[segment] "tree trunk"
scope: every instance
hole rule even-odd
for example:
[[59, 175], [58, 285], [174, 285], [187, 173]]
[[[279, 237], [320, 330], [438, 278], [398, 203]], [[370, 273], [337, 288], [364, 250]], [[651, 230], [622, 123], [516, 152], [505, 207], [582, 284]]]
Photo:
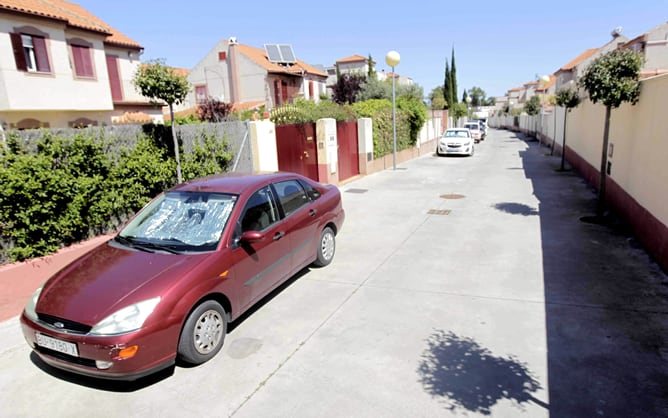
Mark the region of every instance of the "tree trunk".
[[565, 170], [564, 161], [565, 163], [566, 142], [566, 125], [567, 127], [566, 121], [568, 110], [566, 107], [565, 109], [563, 129], [563, 136], [562, 149], [561, 160], [560, 171], [564, 171]]
[[173, 108], [173, 104], [171, 103], [169, 104], [171, 123], [171, 130], [173, 138], [174, 146], [175, 157], [177, 172], [177, 184], [180, 184], [182, 181], [181, 169], [179, 151], [178, 140], [176, 134], [175, 125], [175, 121]]
[[600, 219], [604, 216], [606, 207], [605, 197], [606, 191], [607, 163], [607, 159], [609, 139], [610, 122], [611, 114], [611, 106], [606, 106], [604, 134], [601, 156], [600, 177], [598, 194], [597, 215]]

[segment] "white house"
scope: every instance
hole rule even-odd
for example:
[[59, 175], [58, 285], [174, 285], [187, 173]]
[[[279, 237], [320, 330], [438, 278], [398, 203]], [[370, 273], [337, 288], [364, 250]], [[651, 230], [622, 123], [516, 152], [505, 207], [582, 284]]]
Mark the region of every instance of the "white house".
[[61, 0], [0, 0], [0, 122], [5, 129], [26, 129], [42, 127], [72, 127], [107, 124], [127, 120], [162, 120], [161, 108], [152, 104], [136, 92], [132, 82], [143, 49], [140, 44], [118, 31], [76, 4]]

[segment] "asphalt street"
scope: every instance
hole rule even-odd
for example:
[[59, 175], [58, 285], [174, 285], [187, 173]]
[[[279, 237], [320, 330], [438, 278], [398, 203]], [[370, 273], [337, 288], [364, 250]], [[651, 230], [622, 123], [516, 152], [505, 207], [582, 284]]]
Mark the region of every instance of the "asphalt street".
[[177, 367], [135, 383], [106, 382], [74, 376], [53, 370], [35, 358], [22, 338], [16, 318], [0, 323], [0, 417], [186, 417], [190, 416], [279, 417], [668, 417], [668, 279], [618, 222], [603, 226], [579, 221], [581, 217], [595, 213], [596, 195], [575, 172], [557, 172], [560, 160], [545, 147], [509, 131], [491, 130], [488, 139], [478, 145], [474, 157], [439, 157], [429, 154], [341, 186], [347, 221], [337, 238], [337, 253], [331, 266], [304, 270], [231, 327], [222, 350], [214, 360], [194, 368]]

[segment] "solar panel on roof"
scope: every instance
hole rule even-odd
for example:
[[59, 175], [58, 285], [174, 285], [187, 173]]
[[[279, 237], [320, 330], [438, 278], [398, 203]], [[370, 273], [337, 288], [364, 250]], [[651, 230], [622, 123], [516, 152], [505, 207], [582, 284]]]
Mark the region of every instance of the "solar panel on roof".
[[279, 63], [283, 62], [282, 59], [281, 52], [277, 44], [265, 44], [265, 49], [269, 61], [275, 63]]
[[297, 60], [291, 45], [287, 44], [265, 44], [265, 51], [266, 51], [268, 60], [273, 63], [291, 64], [296, 62]]
[[280, 51], [282, 56], [283, 62], [288, 63], [294, 63], [297, 61], [291, 45], [285, 44], [281, 44], [277, 45]]

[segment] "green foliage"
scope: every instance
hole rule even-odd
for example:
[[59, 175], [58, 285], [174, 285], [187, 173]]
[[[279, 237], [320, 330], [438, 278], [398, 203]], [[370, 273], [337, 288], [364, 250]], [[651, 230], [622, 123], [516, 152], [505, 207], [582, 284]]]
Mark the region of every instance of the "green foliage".
[[193, 151], [185, 156], [183, 164], [183, 169], [184, 179], [187, 180], [210, 175], [222, 173], [227, 171], [234, 155], [230, 151], [229, 141], [225, 139], [221, 140], [216, 137], [214, 133], [208, 133], [203, 129], [198, 133], [200, 141], [195, 142]]
[[453, 104], [457, 103], [457, 93], [458, 89], [457, 80], [455, 57], [454, 46], [453, 46], [451, 55], [450, 68], [450, 88], [452, 96], [452, 102]]
[[437, 86], [430, 92], [429, 97], [431, 104], [432, 109], [440, 110], [445, 108], [447, 104], [445, 100], [443, 86]]
[[464, 103], [455, 103], [455, 104], [449, 107], [449, 115], [455, 119], [456, 120], [463, 117], [468, 115], [468, 106]]
[[525, 112], [529, 115], [536, 115], [540, 113], [540, 97], [536, 95], [533, 95], [524, 105], [524, 112]]
[[578, 106], [581, 100], [578, 93], [575, 89], [559, 89], [556, 93], [555, 100], [555, 104], [561, 107], [563, 107], [569, 110]]
[[397, 108], [405, 115], [409, 130], [410, 136], [410, 143], [415, 144], [421, 129], [423, 127], [427, 117], [427, 109], [421, 99], [409, 94], [410, 95], [403, 95], [397, 98]]
[[311, 123], [323, 118], [332, 118], [338, 121], [356, 120], [356, 113], [347, 105], [339, 105], [329, 100], [325, 100], [318, 103], [310, 100], [299, 99], [291, 103], [272, 109], [270, 116], [270, 120], [275, 123], [280, 124]]
[[166, 157], [164, 148], [158, 147], [152, 139], [145, 136], [139, 139], [135, 146], [125, 148], [121, 150], [119, 161], [111, 168], [109, 176], [104, 183], [104, 187], [108, 192], [96, 203], [109, 218], [108, 227], [116, 227], [126, 220], [130, 215], [145, 205], [153, 197], [175, 184], [177, 180], [173, 177], [175, 161]]
[[[148, 131], [150, 136], [143, 133], [137, 138], [106, 138], [103, 130], [83, 130], [70, 137], [58, 137], [45, 130], [34, 148], [29, 150], [18, 136], [11, 132], [7, 133], [7, 146], [0, 155], [0, 262], [22, 260], [51, 253], [62, 246], [85, 239], [92, 235], [109, 232], [117, 228], [132, 214], [142, 207], [153, 197], [175, 184], [174, 172], [175, 160], [168, 153], [168, 148], [158, 142], [165, 128]], [[184, 164], [186, 179], [226, 171], [232, 158], [228, 142], [203, 131], [191, 154], [186, 152]], [[111, 142], [128, 144], [122, 147], [112, 146]]]
[[141, 65], [138, 69], [134, 77], [133, 82], [138, 92], [142, 95], [151, 99], [163, 101], [169, 105], [181, 103], [187, 95], [190, 88], [189, 84], [186, 78], [175, 73], [171, 67], [166, 67], [164, 60], [153, 60]]
[[[184, 116], [178, 116], [176, 114], [174, 118], [176, 125], [183, 125], [200, 124], [203, 122], [202, 121], [197, 115], [193, 114], [189, 114]], [[172, 124], [171, 120], [167, 120], [166, 122], [165, 120], [165, 126], [166, 126], [170, 127]]]
[[587, 92], [591, 101], [595, 103], [600, 102], [607, 107], [616, 108], [625, 102], [637, 103], [640, 93], [639, 73], [643, 63], [641, 53], [628, 49], [616, 49], [598, 58], [592, 62], [578, 82]]
[[481, 87], [474, 86], [468, 90], [468, 96], [472, 98], [471, 106], [475, 107], [487, 105], [486, 93]]
[[379, 80], [376, 78], [371, 78], [366, 80], [357, 96], [357, 101], [360, 102], [377, 99], [391, 99], [392, 92], [391, 79]]
[[445, 71], [443, 91], [444, 100], [445, 100], [447, 108], [450, 108], [450, 104], [456, 103], [453, 101], [452, 92], [451, 74], [448, 62], [446, 58]]

